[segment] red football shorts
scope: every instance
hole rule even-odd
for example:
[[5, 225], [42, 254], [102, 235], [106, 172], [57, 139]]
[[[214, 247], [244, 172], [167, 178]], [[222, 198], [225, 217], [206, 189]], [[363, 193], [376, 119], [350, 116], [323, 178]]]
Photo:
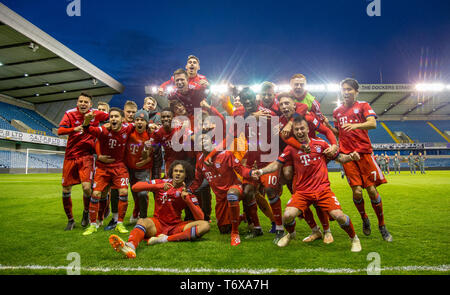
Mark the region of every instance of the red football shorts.
[[360, 161], [353, 161], [343, 164], [343, 167], [348, 181], [351, 186], [360, 186], [366, 188], [372, 186], [377, 186], [387, 182], [381, 170], [377, 164], [374, 158], [371, 154], [360, 154]]
[[191, 221], [179, 221], [181, 222], [174, 225], [168, 225], [166, 224], [162, 221], [157, 218], [153, 217], [149, 218], [152, 220], [155, 225], [156, 229], [156, 236], [161, 235], [159, 234], [164, 234], [168, 236], [183, 232], [184, 228], [187, 224], [193, 222]]
[[282, 188], [280, 184], [280, 170], [277, 170], [277, 171], [267, 174], [265, 174], [260, 177], [260, 181], [263, 187], [266, 188], [271, 188], [275, 190], [281, 195], [281, 190]]
[[341, 209], [340, 203], [335, 196], [335, 194], [330, 190], [314, 193], [305, 193], [295, 192], [287, 203], [286, 207], [294, 207], [298, 209], [303, 212], [312, 205], [318, 206], [325, 212], [329, 212], [333, 210]]
[[98, 166], [95, 171], [93, 189], [95, 191], [103, 191], [107, 186], [111, 184], [111, 189], [119, 189], [124, 188], [128, 189], [129, 179], [128, 169], [126, 168], [125, 164], [121, 163], [120, 164], [108, 167]]
[[82, 183], [83, 182], [91, 182], [93, 178], [94, 172], [94, 161], [92, 155], [88, 155], [73, 159], [64, 159], [62, 177], [62, 186], [70, 186]]

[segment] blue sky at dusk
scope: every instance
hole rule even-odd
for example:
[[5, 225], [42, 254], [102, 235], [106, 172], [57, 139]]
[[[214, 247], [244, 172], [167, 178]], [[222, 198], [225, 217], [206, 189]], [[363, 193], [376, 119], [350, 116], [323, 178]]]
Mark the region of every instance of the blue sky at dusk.
[[5, 5], [122, 83], [126, 88], [123, 94], [115, 96], [111, 103], [120, 107], [125, 99], [133, 99], [140, 103], [144, 100], [144, 85], [156, 85], [170, 78], [172, 71], [185, 66], [187, 56], [192, 53], [201, 59], [201, 72], [213, 83], [227, 78], [236, 84], [250, 84], [266, 80], [286, 84], [293, 73], [304, 73], [310, 83], [327, 83], [338, 82], [346, 77], [353, 77], [362, 83], [417, 83], [420, 70], [425, 71], [419, 64], [421, 56], [423, 61], [428, 60], [426, 71], [446, 83], [450, 83], [450, 1], [426, 0], [381, 0], [381, 16], [368, 17], [366, 7], [371, 1], [362, 0], [270, 1], [131, 1], [81, 0], [81, 16], [68, 17], [66, 10], [69, 0], [36, 1], [24, 0], [1, 0]]

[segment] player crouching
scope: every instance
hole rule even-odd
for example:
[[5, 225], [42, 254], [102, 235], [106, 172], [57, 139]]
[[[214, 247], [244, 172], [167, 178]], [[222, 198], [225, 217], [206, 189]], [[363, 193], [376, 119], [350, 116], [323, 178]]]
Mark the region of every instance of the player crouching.
[[287, 204], [283, 217], [283, 223], [288, 233], [277, 242], [277, 246], [284, 247], [296, 236], [295, 227], [295, 217], [303, 217], [305, 210], [312, 205], [316, 205], [338, 222], [341, 227], [349, 235], [352, 245], [351, 252], [361, 252], [361, 244], [356, 234], [352, 223], [349, 217], [343, 213], [339, 202], [331, 190], [328, 178], [327, 159], [332, 159], [338, 162], [343, 163], [359, 160], [359, 155], [356, 151], [347, 155], [341, 154], [330, 155], [325, 152], [329, 147], [328, 143], [320, 139], [310, 138], [308, 135], [309, 131], [308, 124], [304, 117], [298, 115], [293, 122], [293, 131], [295, 139], [302, 144], [307, 144], [310, 148], [310, 154], [291, 146], [287, 146], [277, 160], [268, 165], [264, 168], [252, 171], [252, 177], [257, 178], [261, 176], [281, 169], [286, 161], [292, 161], [294, 166], [295, 192]]
[[[128, 258], [135, 258], [138, 245], [143, 239], [148, 239], [147, 244], [152, 245], [160, 243], [193, 240], [197, 239], [209, 232], [210, 226], [208, 222], [203, 220], [204, 215], [195, 196], [186, 191], [185, 183], [190, 183], [193, 178], [193, 170], [188, 162], [177, 160], [171, 165], [168, 173], [169, 179], [156, 179], [149, 182], [139, 182], [132, 186], [133, 192], [150, 191], [155, 192], [155, 203], [154, 216], [151, 218], [143, 218], [139, 219], [134, 229], [132, 230], [126, 243], [116, 235], [109, 236], [109, 242], [116, 251], [123, 254]], [[193, 214], [195, 221], [182, 221], [181, 217], [181, 213], [184, 208], [189, 208]]]

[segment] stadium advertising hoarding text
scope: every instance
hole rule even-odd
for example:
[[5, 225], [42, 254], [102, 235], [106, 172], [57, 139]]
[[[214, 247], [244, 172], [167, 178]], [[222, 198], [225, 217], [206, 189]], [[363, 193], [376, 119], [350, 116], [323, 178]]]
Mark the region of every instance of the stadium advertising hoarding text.
[[58, 146], [65, 147], [67, 143], [67, 140], [54, 137], [47, 136], [34, 134], [24, 133], [23, 132], [0, 129], [0, 139], [5, 139], [10, 140], [27, 142], [43, 144]]

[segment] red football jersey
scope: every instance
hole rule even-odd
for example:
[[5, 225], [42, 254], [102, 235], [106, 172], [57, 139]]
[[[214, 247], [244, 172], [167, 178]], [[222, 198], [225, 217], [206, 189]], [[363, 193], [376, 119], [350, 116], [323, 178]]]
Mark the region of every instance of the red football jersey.
[[[335, 136], [329, 128], [327, 128], [324, 124], [323, 125], [314, 113], [307, 112], [304, 116], [308, 124], [309, 132], [308, 134], [309, 138], [319, 138], [316, 133], [318, 132], [325, 135], [330, 144], [337, 144], [337, 141]], [[285, 127], [289, 120], [284, 116], [280, 116], [280, 122], [281, 130]], [[291, 134], [293, 137], [293, 130], [291, 130]]]
[[134, 125], [124, 123], [120, 131], [116, 132], [106, 129], [104, 126], [98, 127], [89, 126], [88, 128], [85, 128], [86, 132], [87, 132], [98, 138], [100, 145], [100, 150], [103, 155], [107, 155], [116, 160], [112, 163], [106, 164], [99, 161], [96, 162], [97, 166], [102, 167], [106, 167], [119, 164], [124, 162], [125, 158], [125, 154], [126, 144], [129, 136], [134, 130]]
[[[74, 159], [82, 156], [94, 154], [94, 142], [95, 138], [90, 134], [82, 131], [80, 132], [70, 132], [69, 135], [65, 152], [65, 159]], [[65, 112], [65, 113], [59, 125], [60, 129], [65, 129], [74, 128], [82, 125], [84, 121], [84, 114], [79, 112], [78, 108], [74, 108]], [[95, 109], [90, 109], [88, 112], [94, 111], [95, 117], [91, 122], [89, 126], [99, 126], [99, 123], [108, 120], [109, 114]], [[60, 133], [61, 135], [66, 133]]]
[[[198, 201], [195, 196], [191, 196], [191, 198], [186, 197], [186, 201], [181, 197], [182, 187], [177, 188], [171, 187], [169, 190], [165, 191], [162, 188], [154, 190], [155, 204], [154, 217], [160, 220], [167, 225], [174, 225], [182, 222], [181, 216], [182, 210], [189, 206], [186, 202], [193, 200], [194, 205], [198, 205]], [[172, 179], [156, 179], [149, 182], [155, 184], [173, 183]]]
[[189, 88], [187, 93], [183, 94], [177, 90], [170, 94], [168, 98], [169, 101], [173, 101], [176, 100], [182, 102], [185, 107], [187, 111], [188, 116], [194, 115], [194, 108], [201, 108], [200, 103], [203, 100], [207, 97], [206, 91], [205, 93], [206, 88], [202, 86], [189, 84]]
[[[255, 162], [258, 168], [264, 167], [267, 163], [261, 161], [261, 155], [266, 154], [270, 154], [272, 151], [261, 151], [261, 143], [271, 144], [272, 134], [271, 119], [266, 117], [260, 117], [257, 126], [250, 126], [247, 124], [245, 124], [245, 137], [248, 143], [248, 151], [245, 156], [246, 162], [246, 167], [252, 168]], [[242, 106], [233, 111], [233, 117], [242, 116], [246, 119], [252, 114], [247, 112], [243, 106]], [[270, 116], [278, 116], [275, 112], [262, 106], [258, 106], [258, 111], [263, 110], [268, 112]], [[265, 121], [266, 129], [265, 133], [261, 132], [264, 130], [261, 128], [263, 120]], [[238, 137], [237, 131], [237, 127], [235, 125], [234, 130], [235, 137]]]
[[[172, 145], [172, 137], [178, 132], [183, 132], [181, 127], [179, 126], [174, 128], [168, 133], [165, 128], [161, 127], [151, 134], [150, 139], [151, 144], [156, 145], [161, 145], [164, 149], [164, 159], [166, 163], [171, 163], [175, 160], [179, 159], [180, 160], [185, 160], [187, 156], [186, 151], [174, 151]], [[186, 134], [182, 136], [180, 134], [180, 142], [179, 140], [180, 146], [183, 142], [183, 138]], [[190, 131], [188, 129], [185, 133]]]
[[257, 106], [258, 111], [263, 110], [269, 109], [277, 115], [281, 115], [281, 113], [279, 109], [279, 102], [277, 98], [274, 98], [273, 103], [269, 108], [265, 107], [262, 101], [260, 101], [258, 107]]
[[[135, 166], [137, 162], [141, 161], [142, 154], [145, 144], [143, 144], [151, 138], [147, 131], [141, 132], [143, 133], [139, 133], [135, 129], [134, 132], [130, 134], [126, 146], [126, 159], [125, 163], [128, 168], [141, 170], [146, 169], [152, 169], [152, 161], [143, 166], [139, 167]], [[152, 158], [152, 154], [148, 157]]]
[[[202, 86], [198, 83], [202, 80], [204, 80], [208, 81], [205, 75], [198, 74], [197, 75], [188, 79], [189, 86], [190, 85], [191, 85], [195, 87]], [[167, 81], [160, 85], [160, 88], [162, 88], [165, 90], [170, 84], [170, 86], [174, 86], [174, 76], [172, 76], [170, 80]]]
[[324, 140], [318, 139], [310, 139], [311, 152], [308, 154], [303, 151], [288, 145], [278, 159], [279, 162], [284, 164], [288, 161], [293, 161], [294, 167], [295, 191], [303, 193], [312, 193], [324, 191], [330, 189], [330, 185], [328, 177], [327, 160], [326, 156], [322, 153], [330, 146]]
[[195, 179], [190, 188], [193, 192], [198, 189], [202, 183], [203, 179], [206, 178], [211, 188], [215, 194], [221, 196], [225, 195], [231, 186], [240, 184], [241, 183], [236, 174], [237, 173], [242, 176], [248, 178], [250, 177], [250, 169], [243, 167], [239, 160], [235, 157], [231, 151], [224, 151], [214, 156], [212, 165], [209, 166], [204, 163], [204, 156], [202, 153], [197, 159], [195, 175]]
[[372, 147], [370, 139], [368, 135], [368, 130], [357, 129], [349, 132], [342, 130], [342, 125], [349, 123], [361, 123], [366, 122], [366, 118], [370, 116], [377, 118], [376, 114], [367, 102], [354, 101], [356, 102], [349, 108], [343, 104], [335, 109], [333, 113], [334, 123], [335, 127], [338, 129], [339, 145], [340, 151], [346, 154], [356, 151], [360, 153], [372, 153]]

